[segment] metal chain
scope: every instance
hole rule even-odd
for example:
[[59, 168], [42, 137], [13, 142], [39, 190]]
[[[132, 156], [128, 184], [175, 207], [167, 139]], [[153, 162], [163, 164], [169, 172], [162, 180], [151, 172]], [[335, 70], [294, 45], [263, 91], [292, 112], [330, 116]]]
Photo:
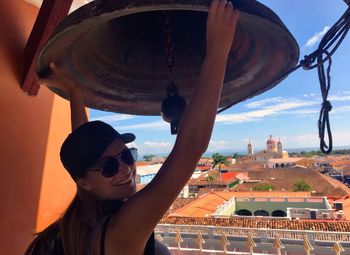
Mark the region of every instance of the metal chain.
[[165, 40], [164, 44], [165, 56], [165, 61], [167, 65], [168, 69], [170, 73], [171, 83], [173, 80], [173, 74], [175, 67], [174, 48], [174, 44], [172, 38], [172, 26], [170, 16], [170, 12], [168, 11], [164, 11], [164, 26]]

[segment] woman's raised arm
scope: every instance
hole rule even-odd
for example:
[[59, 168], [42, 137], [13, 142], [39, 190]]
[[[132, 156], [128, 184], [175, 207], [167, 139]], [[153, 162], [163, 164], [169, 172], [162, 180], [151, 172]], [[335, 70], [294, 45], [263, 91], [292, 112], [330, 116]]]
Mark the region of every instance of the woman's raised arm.
[[201, 155], [206, 151], [211, 136], [220, 97], [226, 66], [227, 58], [233, 41], [239, 13], [232, 5], [224, 0], [213, 0], [210, 7], [207, 25], [207, 51], [193, 96], [182, 118], [174, 148], [153, 180], [143, 189], [130, 198], [111, 220], [110, 228], [107, 232], [107, 251], [119, 251], [122, 254], [140, 254], [149, 236], [158, 222], [176, 198], [183, 187], [191, 176]]

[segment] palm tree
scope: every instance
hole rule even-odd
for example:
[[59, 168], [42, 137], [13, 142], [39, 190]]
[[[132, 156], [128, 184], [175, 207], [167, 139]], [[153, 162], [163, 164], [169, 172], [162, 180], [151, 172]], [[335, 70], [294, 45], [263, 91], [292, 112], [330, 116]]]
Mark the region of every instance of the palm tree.
[[228, 162], [226, 157], [218, 153], [214, 153], [212, 156], [213, 161], [212, 168], [213, 170], [217, 164], [219, 167], [220, 180], [222, 183], [221, 172], [221, 166], [222, 164], [227, 165], [228, 165]]

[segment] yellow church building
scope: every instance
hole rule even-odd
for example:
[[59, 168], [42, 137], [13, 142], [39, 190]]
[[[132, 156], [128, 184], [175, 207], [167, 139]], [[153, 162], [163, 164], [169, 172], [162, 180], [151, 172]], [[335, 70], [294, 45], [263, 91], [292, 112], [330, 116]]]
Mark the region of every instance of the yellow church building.
[[266, 149], [260, 151], [256, 153], [254, 153], [253, 145], [252, 145], [250, 141], [247, 147], [248, 151], [248, 158], [253, 162], [257, 162], [266, 163], [271, 159], [285, 159], [289, 158], [289, 155], [287, 151], [283, 151], [282, 146], [280, 139], [279, 138], [277, 142], [270, 134], [270, 138], [267, 140], [266, 145]]

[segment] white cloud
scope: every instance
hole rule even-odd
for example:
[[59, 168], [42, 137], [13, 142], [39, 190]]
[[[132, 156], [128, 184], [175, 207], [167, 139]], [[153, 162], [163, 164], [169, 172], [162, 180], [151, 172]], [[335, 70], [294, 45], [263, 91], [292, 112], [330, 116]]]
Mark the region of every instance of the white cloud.
[[304, 117], [305, 115], [318, 114], [320, 111], [320, 109], [298, 109], [300, 110], [295, 110], [285, 111], [281, 112], [281, 114], [296, 115], [302, 116]]
[[316, 126], [315, 128], [315, 132], [311, 134], [304, 134], [293, 136], [285, 136], [281, 137], [281, 140], [284, 148], [296, 148], [315, 147], [319, 145], [318, 131], [317, 133]]
[[350, 101], [350, 95], [331, 95], [333, 96], [329, 96], [328, 99], [328, 100], [332, 102], [333, 101], [339, 101], [341, 102], [346, 101]]
[[[301, 148], [318, 148], [320, 141], [318, 136], [318, 132], [315, 126], [315, 132], [310, 134], [303, 134], [291, 136], [285, 136], [285, 135], [273, 137], [277, 139], [280, 138], [284, 150], [296, 148], [300, 149]], [[333, 138], [333, 147], [340, 146], [348, 146], [350, 143], [350, 132], [340, 131], [336, 132], [332, 132]], [[256, 152], [262, 149], [266, 148], [266, 142], [268, 138], [264, 139], [256, 139], [250, 140], [253, 146], [255, 151]], [[244, 139], [241, 145], [246, 146], [250, 139]], [[326, 140], [327, 145], [329, 140]]]
[[158, 121], [145, 123], [141, 123], [137, 124], [120, 126], [119, 125], [118, 130], [128, 130], [143, 129], [162, 130], [170, 129], [170, 124], [162, 120], [160, 120]]
[[[281, 136], [280, 138], [284, 149], [285, 148], [301, 148], [314, 147], [318, 147], [320, 142], [318, 135], [318, 132], [315, 127], [315, 132], [310, 134], [303, 134], [292, 136]], [[350, 132], [342, 131], [334, 131], [336, 132], [332, 132], [333, 140], [333, 146], [348, 146], [350, 143]], [[328, 141], [325, 136], [326, 142], [328, 145]]]
[[137, 146], [139, 154], [143, 155], [152, 154], [169, 154], [173, 147], [173, 143], [167, 142], [158, 142], [146, 141], [141, 144], [138, 144]]
[[314, 36], [313, 36], [309, 39], [305, 45], [307, 47], [311, 47], [320, 41], [322, 38], [327, 32], [330, 28], [330, 26], [325, 26], [322, 31], [314, 34]]
[[[283, 114], [284, 111], [301, 107], [313, 105], [316, 103], [312, 101], [305, 101], [292, 99], [291, 101], [287, 101], [290, 99], [285, 99], [285, 100], [279, 99], [280, 103], [270, 106], [266, 106], [264, 109], [246, 112], [241, 113], [229, 114], [224, 114], [216, 116], [216, 122], [219, 123], [231, 124], [248, 122], [252, 121], [256, 121], [265, 117], [269, 117], [278, 115]], [[256, 104], [259, 105], [264, 105], [262, 104]]]
[[108, 115], [97, 117], [91, 118], [91, 121], [98, 120], [99, 120], [110, 123], [111, 122], [115, 122], [120, 121], [127, 120], [135, 118], [135, 116], [124, 114], [110, 114], [112, 115]]
[[[216, 123], [233, 124], [257, 121], [261, 121], [263, 118], [268, 117], [288, 115], [294, 115], [301, 117], [309, 116], [313, 115], [317, 117], [319, 113], [321, 105], [321, 96], [313, 93], [305, 94], [299, 97], [292, 97], [288, 98], [280, 97], [274, 97], [261, 100], [245, 104], [244, 106], [248, 108], [260, 108], [258, 109], [239, 113], [227, 114], [221, 114], [216, 117]], [[348, 91], [343, 91], [328, 97], [331, 102], [345, 102], [350, 101], [350, 96]], [[336, 114], [349, 111], [349, 106], [338, 106], [333, 108], [332, 113]], [[313, 108], [317, 105], [317, 109]]]
[[[228, 114], [220, 114], [216, 116], [216, 123], [231, 124], [243, 123], [263, 120], [266, 117], [273, 117], [287, 115], [294, 115], [300, 117], [310, 116], [312, 115], [317, 117], [320, 110], [321, 102], [321, 98], [320, 94], [309, 93], [311, 94], [305, 94], [298, 97], [274, 97], [256, 101], [245, 104], [244, 106], [253, 110], [244, 112]], [[169, 130], [170, 128], [169, 124], [162, 120], [158, 120], [158, 121], [118, 126], [116, 130]], [[93, 118], [108, 122], [112, 122], [132, 119], [134, 116], [123, 114], [116, 114], [114, 115], [110, 115], [97, 118]], [[329, 96], [329, 100], [332, 102], [350, 102], [350, 91], [343, 91]], [[338, 106], [334, 107], [331, 113], [333, 117], [337, 114], [349, 111], [349, 106]]]
[[[287, 135], [275, 134], [274, 139], [280, 139], [282, 143], [283, 150], [286, 150], [295, 148], [299, 149], [306, 148], [313, 148], [318, 149], [320, 141], [319, 140], [317, 128], [315, 126], [315, 131], [311, 133], [307, 133], [298, 135]], [[239, 139], [233, 142], [228, 142], [225, 149], [229, 149], [233, 152], [237, 151], [242, 152], [247, 152], [247, 146], [250, 141], [253, 146], [255, 153], [266, 148], [266, 143], [269, 137], [261, 138], [257, 135], [247, 138]], [[333, 147], [342, 146], [350, 146], [350, 132], [342, 131], [332, 131], [333, 139]], [[329, 140], [326, 140], [327, 145]]]
[[[311, 134], [304, 134], [293, 136], [285, 136], [281, 137], [282, 143], [284, 148], [299, 148], [314, 147], [318, 147], [320, 142], [316, 128], [315, 127], [315, 132]], [[338, 132], [332, 132], [333, 142], [333, 147], [336, 146], [348, 146], [350, 143], [350, 132], [340, 131], [336, 131]], [[328, 141], [326, 136], [325, 139], [328, 145]]]
[[346, 105], [348, 106], [344, 106], [335, 108], [332, 109], [331, 114], [336, 114], [340, 113], [349, 112], [350, 110], [350, 105]]
[[232, 149], [232, 148], [227, 141], [216, 141], [210, 140], [208, 148], [208, 151], [217, 151], [221, 150]]
[[284, 101], [286, 100], [282, 97], [272, 97], [274, 98], [269, 98], [253, 102], [249, 103], [246, 104], [245, 107], [250, 108], [257, 108], [262, 107], [269, 104], [274, 103], [279, 103]]
[[315, 98], [320, 99], [321, 97], [321, 95], [319, 94], [311, 93], [307, 93], [309, 94], [304, 94], [303, 97], [306, 98], [310, 100], [311, 99], [317, 99]]

